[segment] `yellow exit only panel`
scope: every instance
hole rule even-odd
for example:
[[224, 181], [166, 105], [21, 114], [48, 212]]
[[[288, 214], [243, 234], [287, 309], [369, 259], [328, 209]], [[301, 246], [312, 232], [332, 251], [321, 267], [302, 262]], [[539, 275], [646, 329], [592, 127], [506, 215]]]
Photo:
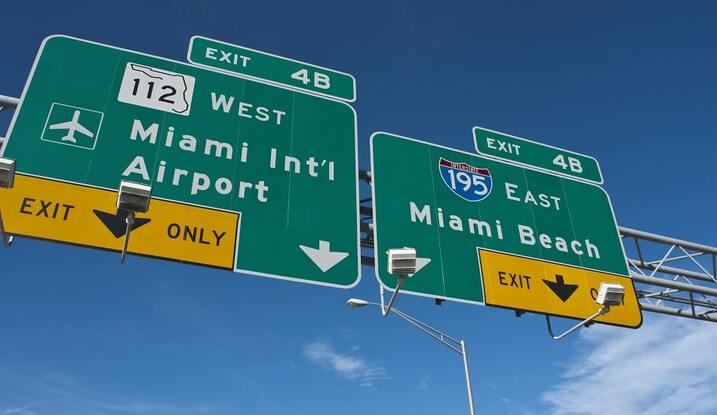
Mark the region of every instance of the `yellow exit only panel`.
[[[0, 206], [6, 231], [11, 234], [45, 239], [112, 250], [121, 251], [126, 229], [125, 216], [116, 209], [117, 192], [17, 174], [13, 189], [0, 189]], [[240, 214], [153, 199], [147, 214], [137, 214], [129, 243], [128, 252], [144, 255], [229, 269], [233, 269], [239, 230]]]
[[584, 319], [595, 313], [601, 306], [594, 301], [601, 283], [621, 284], [625, 289], [623, 304], [611, 307], [609, 313], [598, 317], [597, 322], [635, 328], [641, 325], [642, 317], [632, 280], [627, 277], [570, 266], [537, 260], [509, 254], [482, 249], [478, 249], [479, 265], [484, 284], [486, 304], [571, 318]]

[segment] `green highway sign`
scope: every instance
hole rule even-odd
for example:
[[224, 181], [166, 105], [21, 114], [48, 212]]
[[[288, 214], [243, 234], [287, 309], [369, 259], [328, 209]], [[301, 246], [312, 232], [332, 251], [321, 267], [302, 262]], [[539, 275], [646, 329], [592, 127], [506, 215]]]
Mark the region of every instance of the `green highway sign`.
[[603, 189], [595, 185], [488, 158], [386, 133], [374, 133], [371, 138], [376, 271], [379, 282], [389, 289], [396, 288], [397, 276], [386, 273], [387, 249], [413, 246], [418, 254], [418, 272], [406, 281], [401, 291], [423, 296], [504, 307], [584, 319], [598, 310], [594, 300], [600, 283], [619, 283], [625, 287], [625, 305], [602, 317], [598, 321], [630, 327], [640, 326], [641, 317], [610, 201]]
[[242, 76], [303, 90], [320, 95], [352, 102], [356, 100], [356, 80], [352, 75], [323, 67], [220, 41], [200, 36], [193, 36], [190, 41], [187, 57], [188, 61], [199, 66], [217, 69]]
[[474, 127], [473, 132], [476, 150], [481, 154], [502, 159], [510, 162], [532, 167], [542, 170], [597, 183], [602, 185], [603, 177], [598, 163], [595, 158], [511, 135], [479, 127]]
[[359, 278], [357, 145], [355, 111], [345, 103], [136, 52], [64, 36], [51, 36], [43, 42], [11, 125], [3, 156], [17, 160], [18, 185], [0, 194], [3, 213], [11, 211], [25, 224], [19, 228], [7, 223], [8, 229], [18, 234], [117, 250], [124, 232], [119, 212], [112, 211], [112, 194], [123, 180], [152, 185], [153, 202], [147, 215], [138, 217], [130, 244], [130, 252], [225, 268], [245, 273], [347, 288], [355, 285]]

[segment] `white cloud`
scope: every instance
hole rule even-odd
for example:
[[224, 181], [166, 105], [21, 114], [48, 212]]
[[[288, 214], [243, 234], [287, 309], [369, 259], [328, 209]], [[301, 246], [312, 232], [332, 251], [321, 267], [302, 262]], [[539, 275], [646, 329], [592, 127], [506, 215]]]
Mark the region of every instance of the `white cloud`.
[[717, 324], [663, 316], [647, 316], [646, 320], [641, 328], [633, 330], [597, 325], [582, 331], [577, 346], [587, 351], [568, 361], [563, 381], [543, 393], [542, 400], [548, 404], [552, 415], [573, 414], [615, 414], [674, 415], [679, 414], [704, 415], [717, 414]]
[[422, 377], [416, 387], [417, 390], [422, 391], [428, 391], [431, 389], [432, 377], [430, 373], [428, 373]]
[[[356, 381], [363, 387], [373, 387], [376, 381], [389, 379], [389, 376], [384, 367], [369, 362], [361, 358], [348, 354], [337, 352], [329, 343], [318, 341], [304, 345], [304, 354], [307, 359], [313, 362], [328, 368], [343, 378]], [[353, 347], [350, 353], [355, 353], [359, 348]]]

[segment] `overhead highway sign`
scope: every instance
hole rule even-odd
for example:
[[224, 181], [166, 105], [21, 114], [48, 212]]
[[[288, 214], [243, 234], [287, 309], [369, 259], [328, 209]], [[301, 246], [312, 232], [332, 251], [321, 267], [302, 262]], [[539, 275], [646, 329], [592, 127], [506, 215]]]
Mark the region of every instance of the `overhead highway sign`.
[[371, 138], [375, 238], [376, 274], [381, 284], [390, 289], [396, 288], [397, 276], [388, 274], [385, 268], [388, 248], [414, 247], [424, 266], [406, 281], [401, 291], [429, 297], [497, 306], [575, 318], [586, 318], [599, 308], [594, 299], [595, 290], [601, 282], [618, 283], [625, 287], [624, 305], [600, 317], [597, 321], [630, 327], [640, 326], [641, 316], [610, 202], [606, 193], [598, 186], [494, 159], [455, 150], [408, 138], [385, 133], [375, 133]]
[[151, 185], [153, 201], [146, 215], [138, 215], [130, 245], [130, 252], [226, 268], [245, 273], [341, 287], [352, 287], [359, 279], [358, 214], [358, 191], [355, 111], [346, 103], [233, 76], [153, 56], [65, 36], [51, 36], [43, 42], [13, 120], [2, 156], [17, 160], [18, 184], [0, 194], [0, 203], [8, 230], [16, 234], [117, 250], [117, 211], [109, 205], [122, 180]]

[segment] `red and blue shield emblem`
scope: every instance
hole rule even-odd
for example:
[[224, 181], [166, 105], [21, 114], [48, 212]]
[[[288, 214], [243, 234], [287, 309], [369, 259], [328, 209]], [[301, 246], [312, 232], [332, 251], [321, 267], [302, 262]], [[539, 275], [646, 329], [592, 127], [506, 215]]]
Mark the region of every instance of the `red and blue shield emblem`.
[[472, 166], [466, 163], [459, 163], [440, 158], [439, 163], [439, 172], [444, 182], [453, 193], [470, 202], [477, 202], [486, 198], [490, 193], [492, 186], [492, 181], [489, 169]]

